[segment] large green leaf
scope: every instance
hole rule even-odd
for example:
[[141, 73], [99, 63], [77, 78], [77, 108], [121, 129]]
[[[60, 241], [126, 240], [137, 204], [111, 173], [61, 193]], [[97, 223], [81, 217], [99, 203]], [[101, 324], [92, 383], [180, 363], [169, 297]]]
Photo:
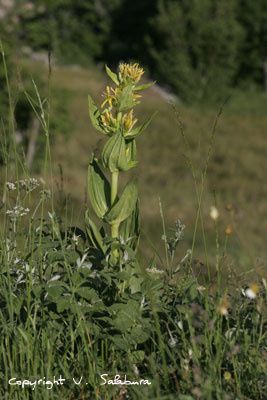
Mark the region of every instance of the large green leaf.
[[101, 302], [101, 301], [97, 293], [93, 288], [87, 287], [80, 287], [76, 289], [75, 292], [77, 294], [84, 299], [92, 303], [92, 304], [94, 303]]
[[108, 181], [99, 166], [97, 161], [94, 157], [89, 165], [88, 170], [88, 191], [92, 206], [96, 214], [99, 218], [103, 218], [109, 208], [110, 202], [110, 185]]
[[139, 209], [138, 202], [137, 200], [136, 205], [134, 211], [130, 214], [128, 218], [123, 221], [120, 225], [119, 232], [120, 235], [129, 246], [134, 250], [136, 249], [138, 242], [140, 234], [140, 226]]
[[114, 223], [120, 223], [130, 216], [135, 208], [138, 197], [138, 193], [137, 186], [135, 182], [129, 182], [126, 186], [120, 198], [106, 215], [105, 220], [111, 224]]
[[102, 155], [102, 159], [104, 166], [112, 172], [120, 171], [125, 171], [129, 169], [126, 150], [126, 145], [125, 140], [121, 134], [117, 133], [110, 138], [106, 143], [103, 150]]

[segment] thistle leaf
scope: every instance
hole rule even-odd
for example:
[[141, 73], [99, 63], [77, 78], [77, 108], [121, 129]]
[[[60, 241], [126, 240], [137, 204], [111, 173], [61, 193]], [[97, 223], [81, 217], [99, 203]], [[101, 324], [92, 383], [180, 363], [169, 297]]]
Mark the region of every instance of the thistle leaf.
[[129, 217], [135, 208], [138, 196], [137, 186], [135, 182], [129, 182], [126, 186], [120, 198], [113, 206], [109, 212], [105, 215], [105, 219], [108, 223], [113, 224], [113, 223], [118, 224], [122, 222]]
[[110, 184], [101, 170], [96, 159], [94, 158], [89, 164], [88, 171], [88, 192], [91, 202], [93, 208], [97, 216], [101, 219], [105, 215], [109, 208], [110, 202]]
[[105, 69], [107, 74], [116, 85], [119, 85], [119, 81], [117, 76], [114, 72], [113, 73], [107, 65], [105, 65]]

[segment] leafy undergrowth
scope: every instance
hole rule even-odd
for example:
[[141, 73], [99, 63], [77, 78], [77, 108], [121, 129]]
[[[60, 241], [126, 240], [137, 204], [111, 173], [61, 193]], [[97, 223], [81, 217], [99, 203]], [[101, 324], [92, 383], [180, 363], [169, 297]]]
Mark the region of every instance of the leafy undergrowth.
[[[87, 400], [91, 399], [124, 400], [128, 399], [233, 400], [264, 400], [266, 393], [266, 280], [259, 279], [246, 287], [245, 282], [232, 277], [227, 281], [227, 290], [222, 286], [219, 260], [216, 275], [211, 282], [208, 278], [201, 282], [192, 272], [189, 253], [171, 269], [157, 269], [154, 264], [145, 267], [138, 262], [126, 244], [118, 242], [116, 246], [121, 255], [119, 266], [113, 265], [108, 249], [104, 258], [96, 251], [90, 248], [86, 232], [62, 222], [54, 212], [50, 193], [39, 181], [27, 179], [7, 184], [7, 198], [2, 210], [5, 220], [1, 233], [0, 251], [1, 261], [0, 284], [0, 360], [1, 398], [19, 400], [74, 399]], [[107, 374], [111, 381], [117, 375], [132, 381], [149, 380], [151, 385], [134, 385], [128, 386], [102, 385], [101, 374]], [[17, 378], [10, 383], [26, 380], [33, 382], [37, 379], [52, 380], [65, 379], [64, 384], [50, 386], [41, 382], [33, 390], [33, 386], [9, 385], [9, 379]], [[173, 238], [165, 237], [165, 243], [172, 259], [180, 236], [174, 234]], [[38, 193], [36, 207], [28, 209], [34, 191]], [[83, 378], [79, 385], [73, 382], [73, 378], [78, 382]], [[176, 228], [181, 231], [179, 223]]]

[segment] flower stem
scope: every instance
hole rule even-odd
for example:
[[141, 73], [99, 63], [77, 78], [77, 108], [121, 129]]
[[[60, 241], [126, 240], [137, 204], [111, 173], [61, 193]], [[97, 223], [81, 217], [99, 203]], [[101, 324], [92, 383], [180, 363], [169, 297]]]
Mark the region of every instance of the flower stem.
[[[118, 190], [118, 180], [119, 172], [117, 171], [111, 173], [111, 205], [113, 205], [116, 199]], [[111, 237], [113, 238], [117, 238], [119, 234], [119, 224], [117, 223], [115, 223], [111, 225]]]
[[113, 172], [112, 171], [111, 177], [112, 181], [111, 182], [111, 205], [113, 205], [116, 199], [118, 190], [118, 178], [119, 172], [117, 171]]

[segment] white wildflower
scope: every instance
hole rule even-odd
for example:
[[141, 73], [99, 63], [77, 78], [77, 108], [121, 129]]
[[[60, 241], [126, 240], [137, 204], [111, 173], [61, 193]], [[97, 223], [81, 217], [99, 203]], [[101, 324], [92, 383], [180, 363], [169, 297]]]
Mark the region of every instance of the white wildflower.
[[36, 189], [40, 184], [39, 180], [38, 180], [35, 178], [27, 178], [29, 179], [20, 180], [16, 182], [16, 183], [21, 190], [26, 190], [24, 191], [30, 192]]
[[183, 323], [181, 320], [177, 322], [177, 326], [181, 329], [179, 330], [183, 330]]
[[177, 338], [171, 335], [170, 340], [169, 338], [168, 343], [171, 348], [175, 347], [178, 341]]
[[162, 270], [160, 270], [154, 267], [152, 268], [148, 268], [145, 270], [149, 273], [158, 274], [162, 274], [165, 272]]
[[80, 235], [78, 235], [74, 234], [72, 238], [72, 240], [77, 247], [79, 241]]
[[58, 274], [56, 275], [54, 275], [48, 282], [56, 281], [60, 279], [62, 277]]
[[30, 211], [29, 208], [23, 208], [22, 206], [18, 206], [18, 205], [11, 209], [6, 211], [6, 214], [12, 219], [16, 219], [23, 216], [27, 215], [29, 212]]
[[12, 191], [16, 190], [16, 186], [15, 183], [11, 182], [6, 182], [6, 184], [8, 191]]
[[257, 283], [254, 283], [250, 285], [243, 293], [247, 298], [251, 299], [255, 299], [257, 297], [257, 293], [258, 294], [260, 289]]
[[215, 222], [217, 220], [219, 216], [219, 212], [217, 208], [215, 206], [211, 206], [210, 210], [210, 214], [211, 220], [212, 218]]

